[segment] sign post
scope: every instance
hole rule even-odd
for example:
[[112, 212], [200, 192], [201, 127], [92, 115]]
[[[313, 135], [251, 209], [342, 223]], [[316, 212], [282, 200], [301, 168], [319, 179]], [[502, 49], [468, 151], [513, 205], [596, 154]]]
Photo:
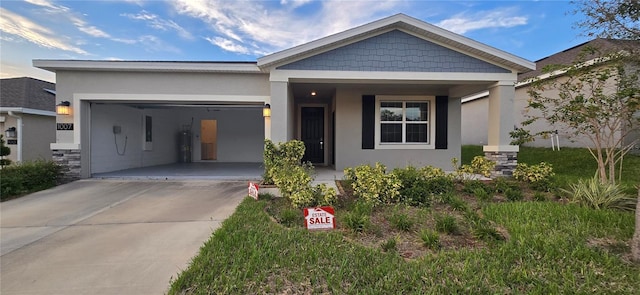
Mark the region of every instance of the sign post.
[[248, 195], [256, 200], [258, 200], [259, 191], [259, 187], [258, 184], [251, 182], [249, 182], [248, 191]]
[[305, 223], [305, 227], [310, 230], [327, 229], [335, 229], [335, 213], [333, 208], [328, 206], [322, 206], [324, 207], [310, 208], [304, 208]]

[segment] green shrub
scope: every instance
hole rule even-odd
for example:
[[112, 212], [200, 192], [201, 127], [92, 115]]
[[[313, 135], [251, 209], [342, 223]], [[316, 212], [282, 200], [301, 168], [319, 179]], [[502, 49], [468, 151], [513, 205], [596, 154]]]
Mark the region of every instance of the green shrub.
[[488, 194], [492, 194], [493, 190], [489, 185], [482, 181], [478, 180], [468, 180], [463, 182], [463, 192], [474, 194], [474, 193], [477, 189], [481, 189], [488, 193]]
[[[485, 177], [490, 177], [492, 172], [493, 172], [496, 164], [495, 161], [492, 161], [483, 156], [476, 156], [472, 159], [471, 164], [460, 165], [462, 166], [456, 168], [456, 173], [460, 179], [465, 179], [465, 174], [479, 174]], [[455, 167], [457, 164], [457, 159], [453, 160], [452, 161]]]
[[481, 188], [477, 188], [473, 191], [473, 195], [479, 200], [484, 201], [489, 201], [493, 198], [492, 197], [488, 192]]
[[61, 167], [52, 161], [43, 161], [29, 161], [5, 167], [0, 170], [0, 194], [2, 201], [17, 195], [28, 193], [50, 188], [56, 186], [61, 173]]
[[552, 180], [553, 176], [555, 176], [552, 165], [545, 162], [541, 162], [536, 165], [528, 165], [525, 163], [519, 163], [513, 173], [514, 179], [522, 181], [529, 183], [534, 190], [541, 191], [551, 191], [555, 186]]
[[522, 191], [518, 189], [507, 189], [505, 192], [505, 197], [510, 201], [521, 201], [524, 197]]
[[414, 223], [414, 221], [405, 213], [399, 212], [394, 210], [390, 216], [388, 218], [389, 221], [393, 227], [399, 230], [404, 231], [408, 231], [413, 227]]
[[578, 182], [574, 184], [570, 184], [570, 190], [562, 190], [570, 195], [570, 201], [584, 206], [596, 209], [603, 209], [607, 208], [623, 210], [634, 210], [636, 202], [636, 198], [625, 194], [621, 187], [617, 184], [605, 183], [601, 182], [598, 178], [593, 178], [586, 180], [578, 180]]
[[436, 230], [437, 230], [444, 233], [451, 234], [458, 234], [460, 231], [456, 218], [454, 216], [447, 214], [442, 215], [438, 214], [436, 215], [435, 216], [435, 220]]
[[413, 206], [429, 206], [432, 200], [432, 196], [435, 195], [453, 191], [455, 187], [453, 180], [447, 176], [442, 169], [429, 166], [417, 169], [411, 165], [403, 169], [397, 168], [392, 171], [401, 182], [401, 188], [399, 191], [401, 201]]
[[386, 173], [386, 167], [380, 163], [376, 163], [374, 167], [367, 165], [363, 165], [352, 168], [348, 168], [344, 170], [345, 179], [352, 180], [352, 186], [355, 196], [373, 204], [389, 203], [398, 200], [399, 192], [402, 186], [402, 183], [394, 173]]
[[468, 210], [468, 205], [464, 200], [457, 196], [453, 195], [451, 195], [451, 197], [446, 200], [446, 203], [449, 204], [452, 209], [456, 211], [463, 211], [463, 212]]
[[282, 196], [288, 198], [293, 206], [297, 208], [322, 205], [330, 205], [336, 201], [336, 193], [333, 188], [329, 188], [324, 184], [312, 186], [313, 179], [311, 175], [313, 167], [309, 164], [302, 164], [301, 160], [304, 154], [305, 149], [303, 141], [293, 140], [276, 146], [269, 140], [265, 140], [265, 146], [264, 159], [265, 167], [264, 182], [271, 182], [277, 186]]
[[519, 189], [519, 186], [515, 183], [503, 177], [499, 177], [492, 181], [493, 182], [495, 190], [495, 192], [501, 193], [505, 193], [507, 190], [512, 189]]
[[385, 242], [384, 241], [381, 245], [382, 250], [386, 252], [395, 252], [397, 249], [397, 239], [394, 237], [390, 237], [392, 238], [388, 238]]
[[420, 232], [420, 237], [422, 241], [424, 246], [429, 248], [433, 250], [437, 250], [441, 247], [438, 232], [431, 230], [425, 229]]
[[353, 205], [348, 212], [342, 215], [342, 221], [345, 226], [350, 229], [356, 232], [362, 232], [371, 226], [370, 219], [373, 209], [373, 204], [361, 200], [357, 200]]

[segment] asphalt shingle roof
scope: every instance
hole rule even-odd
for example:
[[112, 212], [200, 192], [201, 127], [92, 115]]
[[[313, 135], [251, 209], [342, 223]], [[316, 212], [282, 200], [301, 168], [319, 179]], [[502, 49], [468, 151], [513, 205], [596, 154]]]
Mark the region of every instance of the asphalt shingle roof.
[[17, 107], [26, 108], [49, 111], [55, 111], [55, 95], [45, 90], [46, 89], [55, 91], [55, 84], [48, 82], [28, 77], [23, 77], [17, 78], [0, 79], [0, 106], [5, 107]]
[[[636, 52], [640, 49], [640, 41], [636, 40], [623, 40], [598, 38], [573, 47], [536, 61], [536, 70], [531, 71], [524, 73], [518, 75], [518, 81], [522, 81], [532, 77], [538, 76], [542, 74], [544, 68], [548, 65], [571, 65], [581, 53], [588, 47], [597, 48], [605, 53], [613, 51], [627, 50], [632, 49]], [[597, 57], [588, 55], [584, 57], [587, 60]]]

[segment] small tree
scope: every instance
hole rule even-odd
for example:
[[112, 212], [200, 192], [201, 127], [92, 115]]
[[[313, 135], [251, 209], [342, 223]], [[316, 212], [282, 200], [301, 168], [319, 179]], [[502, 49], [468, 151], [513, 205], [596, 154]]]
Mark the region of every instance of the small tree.
[[[622, 169], [622, 158], [633, 147], [636, 142], [625, 143], [625, 137], [636, 130], [640, 124], [640, 119], [636, 114], [640, 109], [640, 84], [637, 70], [625, 63], [624, 54], [617, 52], [606, 55], [594, 48], [589, 48], [571, 66], [553, 66], [543, 69], [548, 73], [559, 70], [567, 72], [547, 79], [539, 79], [533, 82], [529, 90], [530, 97], [525, 116], [524, 126], [541, 119], [556, 127], [569, 138], [584, 143], [597, 162], [597, 175], [602, 182], [616, 183], [616, 168]], [[552, 130], [544, 130], [532, 136], [548, 134]], [[587, 61], [584, 56], [597, 57]]]
[[5, 145], [5, 141], [3, 137], [4, 136], [0, 134], [0, 167], [3, 167], [8, 165], [11, 164], [11, 160], [7, 159], [4, 158], [9, 155], [10, 155], [11, 151], [10, 148]]

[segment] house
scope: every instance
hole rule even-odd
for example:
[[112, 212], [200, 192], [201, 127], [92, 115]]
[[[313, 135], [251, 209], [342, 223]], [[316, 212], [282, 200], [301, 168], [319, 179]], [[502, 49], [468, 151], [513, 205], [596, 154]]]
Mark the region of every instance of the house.
[[[597, 48], [604, 52], [617, 52], [631, 48], [640, 48], [640, 41], [605, 39], [597, 38], [536, 61], [536, 70], [518, 74], [518, 82], [515, 87], [515, 100], [513, 105], [514, 127], [522, 127], [521, 123], [527, 119], [525, 115], [528, 104], [529, 94], [532, 79], [563, 79], [565, 73], [561, 71], [555, 74], [542, 71], [546, 66], [555, 65], [570, 65], [580, 57], [587, 62], [593, 62], [597, 56], [586, 51], [587, 48]], [[488, 133], [488, 92], [484, 91], [462, 99], [462, 145], [486, 145]], [[525, 128], [533, 134], [543, 131], [552, 130], [558, 130], [557, 138], [553, 137], [554, 145], [559, 144], [560, 148], [565, 147], [585, 147], [589, 140], [578, 137], [572, 137], [562, 129], [561, 125], [553, 126], [542, 120], [538, 120]], [[537, 137], [535, 141], [526, 143], [525, 146], [544, 147], [552, 147], [552, 137], [544, 138]], [[631, 133], [625, 139], [625, 145], [640, 139], [640, 133]], [[640, 144], [631, 152], [640, 153]]]
[[82, 179], [101, 172], [179, 162], [200, 161], [229, 162], [262, 162], [263, 139], [282, 142], [297, 138], [304, 141], [306, 148], [305, 161], [339, 170], [358, 164], [380, 162], [392, 168], [412, 164], [450, 168], [452, 158], [460, 158], [461, 130], [461, 98], [488, 89], [491, 106], [490, 139], [485, 147], [487, 154], [509, 161], [512, 168], [519, 147], [509, 145], [509, 133], [513, 125], [512, 112], [502, 112], [512, 107], [517, 74], [535, 69], [535, 63], [405, 15], [399, 14], [259, 58], [256, 62], [193, 62], [34, 60], [34, 66], [56, 73], [58, 88], [57, 103], [69, 103], [71, 115], [57, 115], [57, 122], [69, 128], [57, 131], [57, 142], [51, 146], [55, 158], [64, 161], [71, 159], [70, 170]]
[[28, 77], [21, 78], [14, 78], [0, 79], [0, 130], [3, 132], [5, 143], [11, 150], [11, 154], [6, 158], [14, 162], [18, 162], [38, 160], [52, 160], [50, 145], [56, 140], [55, 126], [56, 122], [55, 103], [55, 84]]

